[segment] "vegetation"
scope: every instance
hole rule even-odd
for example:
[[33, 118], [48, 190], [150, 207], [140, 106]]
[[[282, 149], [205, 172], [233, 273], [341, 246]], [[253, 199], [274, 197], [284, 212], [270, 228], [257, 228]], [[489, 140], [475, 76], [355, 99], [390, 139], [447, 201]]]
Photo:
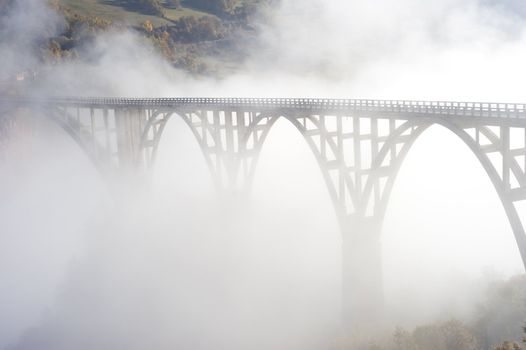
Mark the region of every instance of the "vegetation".
[[221, 17], [225, 20], [234, 21], [243, 21], [250, 15], [254, 13], [262, 6], [277, 0], [161, 0], [57, 0], [61, 6], [66, 7], [75, 12], [84, 16], [99, 17], [117, 23], [122, 23], [136, 27], [148, 20], [155, 26], [169, 25], [174, 21], [182, 17], [188, 16], [197, 17], [208, 16]]
[[157, 15], [163, 17], [164, 17], [165, 13], [164, 8], [161, 3], [160, 0], [132, 0], [131, 3], [135, 5], [138, 9], [140, 9], [146, 13], [148, 14]]
[[218, 15], [231, 15], [235, 14], [236, 7], [240, 4], [238, 0], [194, 0], [193, 2], [194, 6], [210, 12], [214, 13]]
[[[163, 56], [176, 67], [198, 74], [219, 74], [222, 68], [235, 64], [244, 57], [231, 55], [230, 51], [241, 52], [230, 49], [237, 35], [250, 36], [254, 31], [251, 25], [251, 16], [257, 12], [259, 8], [276, 0], [97, 0], [47, 0], [66, 18], [66, 29], [60, 36], [50, 38], [40, 49], [42, 60], [54, 63], [58, 63], [64, 60], [82, 59], [82, 50], [78, 49], [85, 43], [90, 41], [99, 33], [109, 30], [127, 28], [144, 37]], [[229, 62], [224, 64], [221, 57], [228, 57]]]
[[[221, 75], [226, 70], [235, 69], [243, 59], [245, 54], [241, 47], [243, 40], [249, 40], [256, 32], [252, 24], [254, 16], [261, 8], [265, 8], [281, 0], [41, 0], [46, 2], [66, 19], [64, 29], [59, 35], [50, 32], [46, 39], [33, 43], [33, 57], [37, 57], [41, 63], [58, 64], [65, 61], [90, 59], [83, 48], [100, 34], [109, 31], [129, 30], [144, 38], [153, 48], [174, 66], [194, 74]], [[0, 16], [8, 16], [16, 0], [0, 0]], [[27, 72], [38, 79], [40, 65], [30, 67], [23, 67], [16, 74]]]
[[180, 9], [182, 8], [181, 1], [182, 0], [167, 0], [166, 2], [166, 6], [170, 8]]
[[211, 41], [221, 39], [225, 37], [227, 30], [219, 19], [212, 17], [201, 17], [197, 18], [195, 17], [187, 16], [179, 19], [171, 26], [164, 26], [158, 29], [168, 33], [171, 39], [177, 42], [191, 43], [192, 42]]
[[334, 344], [333, 348], [339, 350], [526, 350], [526, 275], [521, 275], [504, 282], [495, 283], [490, 286], [486, 300], [480, 307], [479, 311], [470, 322], [462, 322], [458, 320], [441, 321], [417, 327], [413, 331], [408, 331], [402, 328], [397, 328], [392, 334], [384, 335], [378, 335], [368, 338], [359, 338], [353, 337], [341, 339]]
[[336, 349], [343, 350], [438, 350], [477, 350], [481, 349], [474, 331], [467, 325], [457, 320], [450, 320], [443, 322], [439, 322], [418, 327], [411, 332], [401, 328], [397, 328], [393, 334], [385, 336], [376, 336], [371, 339], [344, 339], [340, 344], [335, 346]]
[[[494, 350], [523, 350], [523, 349], [519, 344], [519, 342], [515, 341], [504, 341], [502, 345], [495, 347]], [[526, 344], [526, 336], [524, 336], [521, 342]], [[523, 330], [526, 335], [526, 325], [523, 329]]]
[[[397, 328], [393, 334], [388, 336], [377, 336], [371, 339], [347, 339], [341, 340], [333, 346], [333, 350], [444, 350], [524, 350], [519, 341], [504, 341], [501, 345], [493, 346], [487, 346], [482, 343], [478, 337], [479, 331], [458, 320], [450, 320], [443, 322], [439, 322], [418, 327], [411, 332], [401, 328]], [[526, 335], [521, 342], [526, 343]], [[526, 326], [523, 331], [526, 333]]]
[[474, 350], [479, 348], [478, 342], [470, 328], [458, 320], [451, 320], [446, 322], [418, 327], [411, 333], [405, 331], [401, 329], [397, 330], [393, 337], [394, 346], [393, 349], [398, 350], [406, 349], [423, 350]]
[[495, 283], [490, 286], [487, 295], [487, 299], [483, 305], [480, 305], [476, 319], [473, 323], [473, 328], [477, 330], [477, 336], [482, 346], [488, 349], [506, 340], [520, 339], [522, 330], [520, 327], [526, 320], [526, 275], [520, 275], [512, 278], [504, 283]]

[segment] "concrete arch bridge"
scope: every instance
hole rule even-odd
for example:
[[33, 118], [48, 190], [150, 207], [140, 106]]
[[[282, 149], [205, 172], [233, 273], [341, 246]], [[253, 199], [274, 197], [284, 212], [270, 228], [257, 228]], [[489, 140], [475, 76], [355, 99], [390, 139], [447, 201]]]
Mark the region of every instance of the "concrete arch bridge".
[[[526, 104], [428, 101], [252, 98], [175, 98], [153, 99], [115, 98], [0, 98], [0, 131], [8, 132], [13, 110], [21, 109], [36, 110], [59, 125], [79, 144], [102, 174], [110, 183], [124, 173], [146, 171], [152, 167], [165, 126], [171, 117], [182, 118], [191, 130], [199, 144], [218, 190], [222, 192], [248, 192], [255, 174], [259, 154], [272, 127], [280, 117], [289, 120], [304, 138], [317, 161], [324, 178], [338, 218], [343, 241], [343, 315], [346, 322], [353, 324], [358, 316], [369, 315], [371, 323], [381, 312], [382, 288], [380, 236], [382, 224], [390, 194], [400, 166], [416, 139], [431, 125], [440, 124], [458, 136], [471, 150], [481, 163], [495, 188], [511, 225], [522, 260], [526, 267], [526, 234], [514, 204], [526, 199]], [[367, 275], [361, 272], [367, 265]]]

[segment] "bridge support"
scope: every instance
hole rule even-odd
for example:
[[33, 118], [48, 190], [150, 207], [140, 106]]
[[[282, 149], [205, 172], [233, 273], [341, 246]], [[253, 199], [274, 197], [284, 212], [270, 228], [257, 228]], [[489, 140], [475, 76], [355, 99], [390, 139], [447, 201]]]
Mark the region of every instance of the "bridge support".
[[145, 161], [142, 156], [142, 136], [144, 125], [147, 121], [146, 116], [146, 110], [138, 108], [130, 108], [128, 109], [117, 109], [115, 112], [115, 126], [117, 149], [117, 158], [119, 170], [129, 174], [145, 167]]
[[344, 327], [351, 330], [364, 329], [371, 329], [378, 326], [381, 322], [384, 303], [383, 292], [381, 246], [380, 242], [381, 222], [372, 218], [356, 216], [341, 221], [342, 245], [342, 316]]
[[[122, 99], [65, 99], [0, 101], [0, 107], [27, 106], [43, 110], [76, 140], [111, 184], [124, 173], [139, 173], [151, 167], [166, 122], [173, 114], [181, 117], [190, 127], [200, 145], [216, 186], [223, 195], [245, 198], [251, 184], [260, 151], [272, 125], [280, 117], [288, 119], [303, 135], [318, 162], [340, 223], [343, 243], [343, 318], [346, 325], [354, 329], [379, 324], [383, 307], [380, 233], [387, 204], [398, 170], [415, 139], [431, 124], [440, 124], [459, 136], [478, 158], [496, 189], [507, 213], [526, 269], [526, 234], [515, 207], [518, 202], [526, 200], [526, 105], [521, 104], [403, 101], [290, 99], [200, 99], [185, 98], [144, 100]], [[0, 135], [9, 126], [0, 119]]]
[[349, 115], [319, 115], [293, 116], [288, 118], [302, 133], [318, 161], [330, 194], [340, 224], [342, 240], [342, 280], [343, 324], [346, 329], [371, 329], [380, 325], [383, 319], [382, 314], [384, 304], [381, 250], [380, 237], [385, 211], [392, 187], [401, 163], [414, 141], [421, 132], [420, 125], [411, 123], [404, 119], [373, 117], [359, 113], [353, 113]]
[[8, 114], [9, 111], [6, 111], [0, 108], [0, 160], [3, 155], [3, 152], [9, 139], [14, 128], [14, 123], [15, 117]]

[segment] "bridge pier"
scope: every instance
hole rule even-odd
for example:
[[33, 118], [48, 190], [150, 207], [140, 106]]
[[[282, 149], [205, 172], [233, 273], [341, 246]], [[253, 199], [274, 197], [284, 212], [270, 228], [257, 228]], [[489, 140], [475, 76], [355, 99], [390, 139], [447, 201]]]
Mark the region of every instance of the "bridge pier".
[[381, 247], [380, 238], [382, 223], [374, 217], [352, 216], [340, 220], [340, 224], [342, 236], [342, 316], [344, 328], [348, 330], [372, 329], [382, 323], [384, 299], [383, 292]]
[[16, 117], [10, 115], [5, 111], [2, 109], [0, 109], [0, 157], [2, 156], [2, 152], [7, 142], [11, 135], [12, 131], [14, 127]]
[[144, 160], [142, 156], [142, 136], [144, 125], [146, 122], [145, 110], [138, 108], [132, 108], [128, 109], [115, 109], [115, 126], [117, 142], [117, 157], [119, 170], [127, 173], [136, 171], [144, 167]]
[[98, 113], [90, 112], [93, 116], [88, 125], [93, 131], [92, 141], [94, 145], [91, 157], [101, 169], [107, 178], [109, 190], [119, 198], [126, 198], [137, 195], [147, 188], [148, 180], [148, 162], [143, 137], [144, 126], [147, 121], [147, 111], [142, 108], [129, 107], [112, 109], [112, 119], [109, 115], [109, 108], [105, 107]]

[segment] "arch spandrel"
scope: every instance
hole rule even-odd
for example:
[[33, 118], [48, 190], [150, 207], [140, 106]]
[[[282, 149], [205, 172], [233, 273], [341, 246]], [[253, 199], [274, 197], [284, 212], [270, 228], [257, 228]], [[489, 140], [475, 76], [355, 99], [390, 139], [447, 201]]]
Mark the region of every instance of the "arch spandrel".
[[[98, 139], [93, 137], [94, 127], [90, 126], [91, 120], [88, 124], [83, 124], [81, 119], [77, 114], [73, 115], [70, 110], [61, 106], [49, 106], [45, 108], [29, 106], [28, 108], [23, 110], [23, 113], [29, 113], [33, 116], [29, 130], [38, 130], [40, 119], [45, 118], [59, 126], [84, 152], [101, 175], [104, 177], [111, 175], [111, 158], [106, 150], [104, 145]], [[4, 118], [9, 121], [9, 124], [16, 124], [19, 122], [16, 117], [8, 116]], [[7, 112], [10, 113], [16, 112], [16, 108]], [[92, 115], [90, 119], [94, 119]]]
[[304, 137], [316, 158], [323, 174], [336, 211], [341, 221], [349, 221], [355, 216], [378, 218], [382, 218], [385, 199], [388, 195], [394, 173], [399, 169], [399, 158], [403, 158], [414, 141], [415, 135], [420, 132], [419, 125], [410, 125], [408, 121], [404, 119], [397, 120], [384, 117], [365, 117], [359, 114], [345, 115], [318, 115], [294, 116], [285, 117], [292, 122]]
[[[405, 144], [397, 161], [394, 165], [394, 171], [390, 178], [387, 192], [380, 202], [381, 214], [383, 218], [390, 194], [400, 167], [415, 141], [431, 125], [441, 125], [455, 134], [466, 144], [477, 158], [491, 181], [500, 199], [513, 231], [523, 263], [526, 269], [526, 235], [515, 205], [517, 201], [526, 200], [526, 167], [518, 162], [525, 161], [526, 149], [526, 133], [522, 132], [522, 146], [515, 146], [510, 141], [510, 130], [514, 127], [508, 126], [478, 125], [448, 118], [434, 118], [424, 125], [415, 121], [409, 121], [400, 131], [404, 129], [414, 129], [410, 141]], [[382, 162], [386, 152], [382, 152], [376, 161], [377, 166]], [[395, 143], [400, 136], [400, 132], [393, 134], [391, 143]], [[378, 166], [375, 170], [380, 174]]]
[[46, 117], [60, 127], [78, 144], [110, 186], [116, 182], [120, 182], [119, 178], [123, 175], [134, 175], [142, 173], [148, 166], [147, 150], [151, 145], [142, 141], [141, 134], [154, 111], [137, 107], [115, 108], [104, 106], [91, 107], [83, 105], [67, 104], [36, 106], [31, 109]]
[[45, 113], [54, 121], [70, 134], [73, 139], [83, 148], [104, 177], [113, 179], [124, 173], [130, 174], [142, 170], [144, 159], [141, 148], [140, 131], [145, 123], [149, 111], [138, 108], [131, 108], [119, 109], [102, 107], [98, 108], [93, 108], [82, 106], [59, 106], [55, 108], [46, 110]]
[[[481, 163], [497, 191], [509, 220], [526, 267], [526, 236], [513, 202], [526, 199], [526, 132], [522, 133], [524, 139], [521, 147], [514, 146], [510, 141], [510, 126], [477, 125], [466, 119], [459, 120], [448, 117], [436, 117], [395, 119], [391, 117], [364, 117], [357, 114], [353, 116], [298, 115], [289, 116], [284, 115], [303, 135], [317, 160], [324, 177], [336, 211], [344, 228], [357, 222], [369, 221], [382, 222], [392, 189], [400, 168], [415, 141], [433, 124], [443, 125], [462, 139], [470, 148]], [[491, 159], [491, 154], [500, 154], [502, 160], [499, 164]], [[328, 120], [331, 116], [337, 119], [332, 127], [328, 127]], [[369, 118], [369, 124], [365, 129], [361, 123], [364, 118]], [[382, 122], [387, 124], [387, 131], [381, 131], [379, 126]], [[370, 143], [370, 147], [364, 152], [362, 145], [364, 141]], [[345, 131], [343, 119], [353, 124]], [[348, 153], [352, 153], [353, 163], [348, 162]], [[363, 158], [368, 152], [370, 159], [364, 163]]]
[[265, 114], [256, 111], [243, 109], [226, 109], [200, 108], [186, 109], [177, 109], [155, 114], [154, 118], [146, 124], [146, 128], [143, 132], [143, 138], [147, 144], [153, 145], [150, 153], [151, 165], [155, 159], [155, 154], [167, 120], [174, 115], [181, 118], [188, 125], [200, 147], [208, 167], [216, 184], [216, 188], [221, 192], [238, 193], [244, 193], [248, 192], [255, 173], [256, 165], [264, 142], [277, 118], [272, 115]]

